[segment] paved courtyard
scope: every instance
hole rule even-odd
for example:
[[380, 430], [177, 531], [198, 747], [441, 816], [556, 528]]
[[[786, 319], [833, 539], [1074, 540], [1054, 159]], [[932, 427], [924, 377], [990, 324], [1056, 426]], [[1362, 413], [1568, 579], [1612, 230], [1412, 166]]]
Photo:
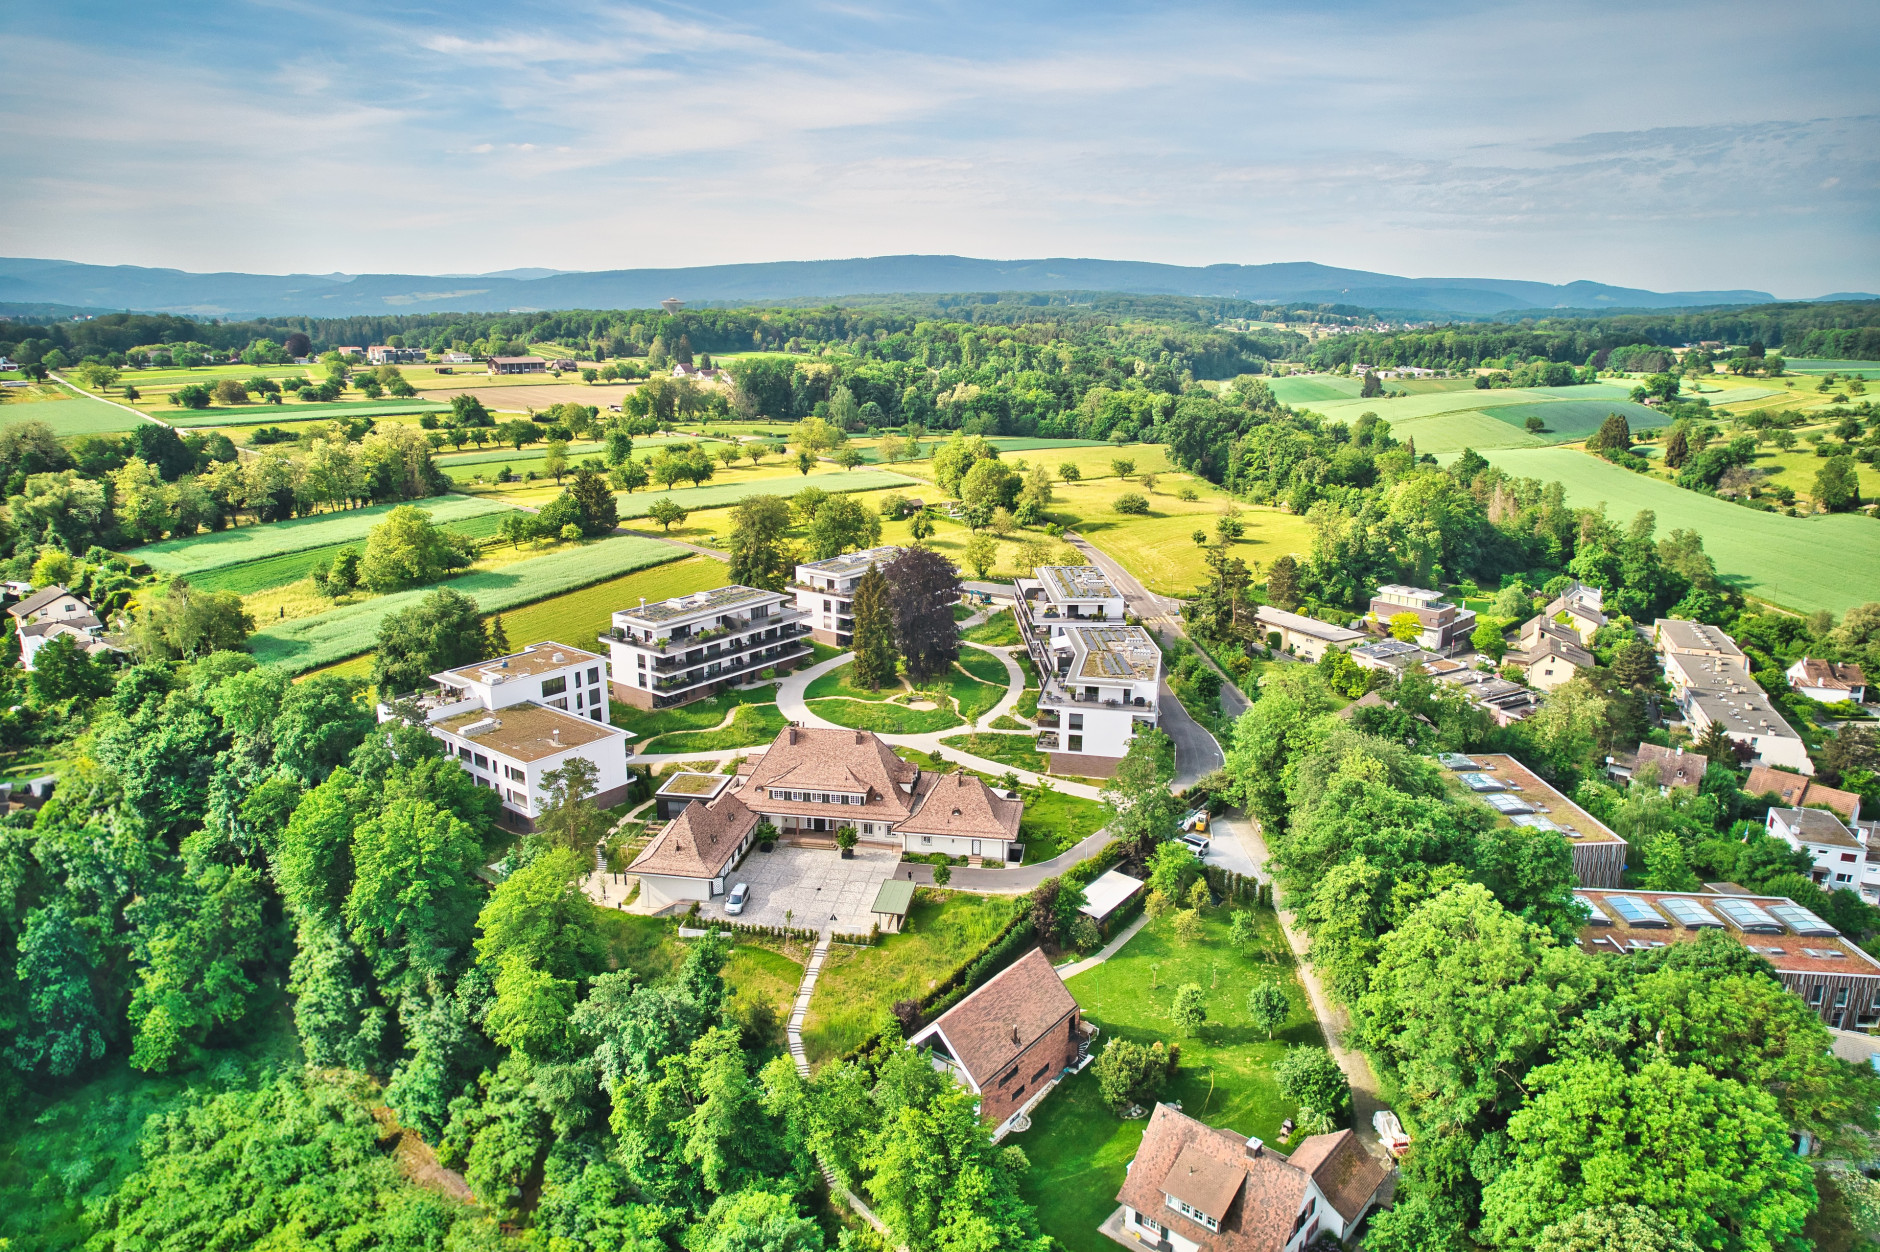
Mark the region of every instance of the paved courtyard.
[[[753, 925], [791, 926], [849, 934], [865, 934], [874, 922], [872, 907], [882, 882], [892, 875], [900, 861], [900, 850], [858, 846], [852, 859], [842, 859], [838, 850], [778, 845], [768, 854], [753, 849], [727, 878], [727, 890], [741, 882], [750, 884], [751, 894], [743, 913], [733, 920]], [[701, 918], [726, 918], [723, 895], [701, 905]]]

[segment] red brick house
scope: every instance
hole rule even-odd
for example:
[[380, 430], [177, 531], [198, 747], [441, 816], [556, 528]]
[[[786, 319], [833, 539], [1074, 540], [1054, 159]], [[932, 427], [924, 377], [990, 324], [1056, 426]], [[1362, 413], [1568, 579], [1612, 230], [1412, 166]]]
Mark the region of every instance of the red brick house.
[[1230, 1131], [1209, 1127], [1166, 1104], [1157, 1103], [1118, 1197], [1119, 1207], [1098, 1229], [1120, 1245], [1168, 1252], [1299, 1252], [1324, 1231], [1346, 1240], [1374, 1205], [1391, 1169], [1369, 1154], [1351, 1130], [1307, 1137], [1290, 1156]]
[[910, 1047], [931, 1049], [934, 1064], [979, 1097], [981, 1117], [996, 1124], [995, 1137], [1001, 1136], [1066, 1070], [1076, 1070], [1087, 1060], [1096, 1029], [1082, 1022], [1077, 1005], [1042, 950], [1034, 949], [908, 1040]]

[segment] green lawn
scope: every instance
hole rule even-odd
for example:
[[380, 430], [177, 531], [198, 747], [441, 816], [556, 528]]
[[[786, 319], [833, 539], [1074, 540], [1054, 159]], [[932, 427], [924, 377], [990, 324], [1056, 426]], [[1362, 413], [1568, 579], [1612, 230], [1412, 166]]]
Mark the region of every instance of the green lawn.
[[372, 417], [445, 412], [450, 406], [432, 401], [409, 399], [391, 401], [331, 402], [309, 403], [287, 402], [280, 405], [214, 406], [200, 410], [177, 407], [171, 412], [160, 412], [161, 420], [179, 427], [197, 427], [258, 425], [307, 420], [329, 420], [347, 417]]
[[1019, 833], [1025, 844], [1025, 863], [1029, 864], [1050, 859], [1074, 846], [1079, 841], [1103, 828], [1108, 818], [1108, 812], [1100, 801], [1053, 791], [1033, 792], [1026, 803]]
[[810, 707], [818, 715], [836, 725], [884, 734], [918, 734], [947, 729], [963, 724], [951, 710], [944, 707], [926, 710], [909, 708], [901, 704], [840, 698], [812, 701]]
[[1640, 509], [1653, 509], [1660, 537], [1675, 528], [1689, 528], [1700, 534], [1721, 575], [1745, 591], [1801, 613], [1825, 609], [1839, 614], [1874, 597], [1874, 588], [1880, 585], [1880, 525], [1870, 518], [1849, 514], [1794, 518], [1758, 511], [1683, 489], [1661, 479], [1628, 471], [1588, 454], [1567, 448], [1513, 449], [1485, 453], [1492, 462], [1514, 475], [1563, 482], [1568, 504], [1581, 508], [1606, 504], [1608, 515], [1623, 525]]
[[820, 973], [804, 1026], [804, 1044], [812, 1064], [839, 1056], [862, 1042], [878, 1025], [896, 1000], [916, 998], [929, 990], [964, 961], [980, 952], [1004, 925], [1017, 903], [1012, 898], [918, 889], [903, 934], [885, 936], [878, 945], [862, 948], [835, 946]]
[[[162, 541], [128, 550], [127, 555], [163, 573], [188, 575], [192, 578], [211, 570], [353, 542], [363, 542], [371, 528], [397, 505], [387, 504], [327, 513]], [[486, 515], [500, 515], [510, 510], [501, 501], [456, 494], [448, 494], [410, 502], [440, 524]]]
[[597, 638], [610, 629], [612, 611], [636, 605], [640, 597], [655, 601], [727, 585], [725, 563], [701, 556], [690, 556], [680, 560], [646, 569], [504, 613], [505, 634], [514, 648], [550, 639], [586, 649], [600, 649]]
[[747, 690], [734, 689], [681, 706], [657, 710], [644, 710], [614, 700], [610, 705], [610, 722], [636, 734], [635, 745], [642, 745], [653, 738], [673, 733], [708, 730], [719, 725], [737, 707], [747, 704], [774, 704], [774, 690], [770, 688]]
[[1362, 380], [1336, 375], [1291, 376], [1267, 380], [1268, 384], [1276, 399], [1290, 407], [1315, 402], [1338, 401], [1357, 397], [1362, 388]]
[[[1298, 1110], [1279, 1095], [1270, 1070], [1289, 1043], [1321, 1044], [1323, 1039], [1292, 971], [1293, 963], [1271, 911], [1259, 910], [1260, 938], [1251, 952], [1234, 952], [1227, 937], [1226, 909], [1205, 912], [1203, 938], [1190, 948], [1175, 939], [1169, 919], [1151, 922], [1108, 962], [1071, 979], [1067, 985], [1087, 1018], [1101, 1029], [1097, 1047], [1110, 1038], [1181, 1043], [1181, 1068], [1159, 1097], [1210, 1125], [1279, 1144], [1279, 1124]], [[1023, 1196], [1037, 1208], [1042, 1227], [1070, 1252], [1108, 1252], [1114, 1246], [1095, 1229], [1115, 1209], [1115, 1198], [1147, 1120], [1120, 1121], [1101, 1104], [1092, 1068], [1061, 1083], [1032, 1113], [1033, 1128], [1006, 1140], [1023, 1148], [1033, 1165], [1020, 1183]], [[1245, 1010], [1246, 991], [1256, 980], [1281, 978], [1293, 1002], [1293, 1016], [1272, 1042], [1251, 1025]], [[1208, 992], [1209, 1023], [1195, 1039], [1178, 1036], [1168, 1014], [1177, 987], [1195, 981]]]
[[980, 732], [953, 736], [943, 739], [942, 743], [957, 750], [1041, 775], [1049, 773], [1047, 756], [1035, 749], [1033, 735], [1025, 734]]
[[959, 665], [975, 678], [1004, 690], [1009, 686], [1010, 678], [1004, 663], [998, 655], [970, 647], [962, 647], [959, 651]]
[[745, 704], [735, 710], [732, 723], [721, 729], [671, 733], [640, 747], [641, 751], [655, 753], [679, 753], [700, 752], [767, 745], [785, 728], [786, 722], [775, 703]]
[[734, 949], [722, 973], [731, 991], [729, 1007], [736, 1016], [741, 1006], [760, 1000], [769, 1005], [777, 1025], [773, 1043], [781, 1048], [785, 1043], [784, 1024], [788, 1017], [803, 974], [803, 964], [779, 952], [749, 943], [739, 943]]
[[[468, 573], [439, 583], [474, 599], [485, 613], [501, 612], [679, 558], [681, 550], [656, 540], [632, 536], [619, 536], [576, 546], [490, 570]], [[294, 674], [371, 650], [381, 621], [386, 615], [418, 603], [436, 587], [424, 587], [373, 598], [312, 616], [287, 621], [256, 632], [249, 643], [257, 660]]]
[[961, 638], [973, 642], [993, 646], [1014, 646], [1023, 642], [1011, 610], [1000, 609], [989, 617], [986, 621], [963, 632]]

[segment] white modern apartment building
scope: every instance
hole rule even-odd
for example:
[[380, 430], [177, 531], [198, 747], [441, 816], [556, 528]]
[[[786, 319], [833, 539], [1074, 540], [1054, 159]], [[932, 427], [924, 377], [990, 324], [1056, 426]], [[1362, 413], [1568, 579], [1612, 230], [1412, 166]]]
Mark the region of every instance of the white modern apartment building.
[[[629, 783], [625, 732], [609, 722], [605, 659], [600, 654], [546, 641], [512, 654], [431, 675], [438, 689], [409, 699], [428, 727], [478, 783], [499, 792], [503, 800], [502, 821], [515, 828], [530, 830], [545, 801], [544, 777], [577, 756], [590, 762], [596, 774], [594, 802], [603, 809], [624, 801]], [[381, 704], [378, 711], [381, 722], [398, 715], [392, 706]]]
[[790, 665], [810, 654], [807, 622], [791, 598], [782, 593], [733, 585], [614, 611], [611, 632], [600, 640], [609, 645], [613, 698], [640, 708], [660, 708], [683, 704], [751, 680], [764, 668]]
[[872, 565], [886, 566], [904, 551], [897, 546], [883, 546], [798, 565], [795, 572], [795, 605], [809, 625], [812, 639], [828, 645], [847, 648], [853, 643], [853, 596], [860, 579]]
[[1049, 755], [1053, 771], [1099, 777], [1113, 773], [1136, 732], [1158, 724], [1161, 653], [1149, 631], [1124, 621], [1124, 600], [1101, 570], [1091, 566], [1044, 566], [1033, 577], [1015, 582], [1017, 622], [1040, 674], [1037, 747]]

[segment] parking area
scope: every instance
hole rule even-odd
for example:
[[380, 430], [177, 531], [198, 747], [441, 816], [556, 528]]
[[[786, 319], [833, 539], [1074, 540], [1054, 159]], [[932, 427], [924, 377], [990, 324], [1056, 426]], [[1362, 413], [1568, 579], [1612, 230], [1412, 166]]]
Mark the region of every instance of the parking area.
[[[874, 922], [872, 907], [882, 882], [892, 875], [900, 861], [899, 849], [856, 847], [853, 859], [843, 859], [837, 849], [805, 848], [778, 844], [770, 854], [753, 849], [728, 877], [727, 890], [739, 883], [750, 884], [750, 899], [741, 915], [732, 919], [746, 924], [804, 927], [847, 934], [866, 933]], [[726, 918], [723, 895], [701, 906], [701, 917]]]

